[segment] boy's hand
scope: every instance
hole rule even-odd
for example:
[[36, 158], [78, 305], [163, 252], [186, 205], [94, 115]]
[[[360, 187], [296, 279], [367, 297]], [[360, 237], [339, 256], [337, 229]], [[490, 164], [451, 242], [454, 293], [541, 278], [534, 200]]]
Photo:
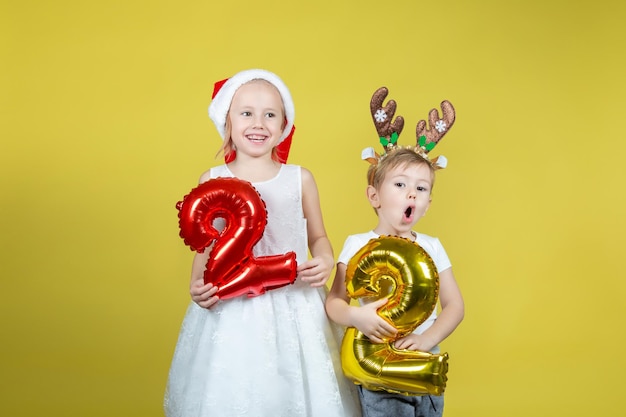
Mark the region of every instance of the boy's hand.
[[353, 320], [354, 326], [366, 336], [374, 343], [382, 343], [394, 338], [397, 334], [397, 329], [390, 324], [377, 314], [377, 310], [388, 302], [387, 297], [373, 302], [369, 303], [359, 307], [355, 307], [353, 311]]
[[334, 266], [334, 261], [327, 257], [315, 257], [297, 266], [297, 277], [303, 281], [310, 284], [311, 287], [319, 287], [324, 286], [329, 278]]
[[394, 343], [394, 347], [398, 349], [403, 349], [416, 351], [429, 352], [437, 344], [425, 336], [412, 333], [399, 339]]
[[192, 299], [195, 303], [201, 307], [208, 309], [215, 305], [220, 298], [216, 295], [218, 288], [211, 283], [205, 284], [203, 279], [198, 279], [193, 281], [190, 287], [190, 294]]

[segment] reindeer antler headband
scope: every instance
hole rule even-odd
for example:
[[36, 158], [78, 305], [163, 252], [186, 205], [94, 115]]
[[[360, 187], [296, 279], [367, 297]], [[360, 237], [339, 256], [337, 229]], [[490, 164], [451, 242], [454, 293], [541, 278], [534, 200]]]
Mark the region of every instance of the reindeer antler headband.
[[[404, 125], [404, 119], [399, 115], [392, 121], [397, 106], [395, 100], [389, 100], [383, 108], [383, 103], [388, 94], [388, 90], [385, 86], [375, 90], [370, 103], [370, 107], [373, 120], [379, 136], [380, 142], [384, 149], [383, 154], [379, 155], [372, 147], [362, 150], [362, 159], [366, 160], [376, 166], [381, 158], [386, 157], [389, 153], [398, 148], [397, 142]], [[454, 124], [455, 118], [455, 110], [449, 101], [445, 100], [441, 102], [442, 115], [440, 119], [438, 109], [432, 109], [429, 113], [429, 129], [426, 125], [426, 121], [420, 120], [416, 127], [416, 147], [408, 147], [420, 155], [436, 169], [442, 169], [446, 167], [447, 161], [445, 157], [441, 155], [432, 159], [428, 158], [428, 153], [433, 149]]]

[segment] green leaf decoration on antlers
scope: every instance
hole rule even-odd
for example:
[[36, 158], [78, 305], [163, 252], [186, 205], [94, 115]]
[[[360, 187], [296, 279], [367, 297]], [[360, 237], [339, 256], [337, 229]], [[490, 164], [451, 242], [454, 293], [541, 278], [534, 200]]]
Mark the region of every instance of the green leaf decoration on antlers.
[[396, 145], [399, 136], [397, 132], [393, 132], [390, 138], [389, 139], [385, 137], [380, 137], [379, 140], [382, 145], [385, 149], [391, 144], [392, 145]]
[[419, 137], [418, 141], [418, 145], [422, 148], [427, 152], [428, 152], [433, 149], [436, 145], [436, 142], [426, 143], [426, 136], [423, 136], [423, 135]]

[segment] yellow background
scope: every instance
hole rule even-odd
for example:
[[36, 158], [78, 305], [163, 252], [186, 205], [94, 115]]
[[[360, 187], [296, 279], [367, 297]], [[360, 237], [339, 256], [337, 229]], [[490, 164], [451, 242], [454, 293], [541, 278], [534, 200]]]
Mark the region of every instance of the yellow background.
[[306, 166], [316, 174], [329, 235], [338, 254], [346, 235], [373, 228], [375, 217], [364, 196], [366, 163], [360, 160], [361, 148], [378, 145], [368, 106], [372, 91], [385, 84], [407, 122], [400, 144], [413, 143], [415, 123], [446, 98], [457, 107], [457, 124], [432, 154], [446, 154], [450, 167], [439, 174], [431, 209], [418, 228], [443, 240], [466, 300], [466, 319], [442, 347], [451, 354], [445, 416], [557, 416], [618, 415], [626, 370], [624, 347], [625, 289], [621, 262], [625, 245], [624, 152], [626, 5], [621, 1], [448, 1], [444, 2], [347, 0], [291, 1], [30, 1], [4, 0], [0, 3], [1, 275], [0, 416], [150, 417], [162, 415], [162, 395], [181, 320], [188, 302], [188, 279], [192, 253], [179, 238], [175, 203], [196, 184], [199, 174], [212, 165], [221, 141], [206, 114], [214, 81], [256, 66], [276, 71], [290, 87], [296, 103], [297, 132], [289, 162]]

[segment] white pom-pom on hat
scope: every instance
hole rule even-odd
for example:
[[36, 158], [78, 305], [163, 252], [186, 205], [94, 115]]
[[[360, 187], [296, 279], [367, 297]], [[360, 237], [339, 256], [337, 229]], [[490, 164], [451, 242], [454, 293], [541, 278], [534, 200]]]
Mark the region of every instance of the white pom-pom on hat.
[[261, 79], [269, 82], [276, 87], [280, 94], [282, 99], [285, 111], [286, 123], [279, 141], [280, 144], [291, 132], [294, 125], [295, 113], [295, 107], [289, 90], [283, 81], [275, 74], [269, 71], [261, 69], [251, 69], [242, 71], [236, 74], [223, 82], [216, 83], [213, 99], [208, 109], [209, 116], [215, 125], [222, 139], [224, 139], [225, 133], [226, 118], [234, 95], [238, 88], [250, 81], [257, 79]]

